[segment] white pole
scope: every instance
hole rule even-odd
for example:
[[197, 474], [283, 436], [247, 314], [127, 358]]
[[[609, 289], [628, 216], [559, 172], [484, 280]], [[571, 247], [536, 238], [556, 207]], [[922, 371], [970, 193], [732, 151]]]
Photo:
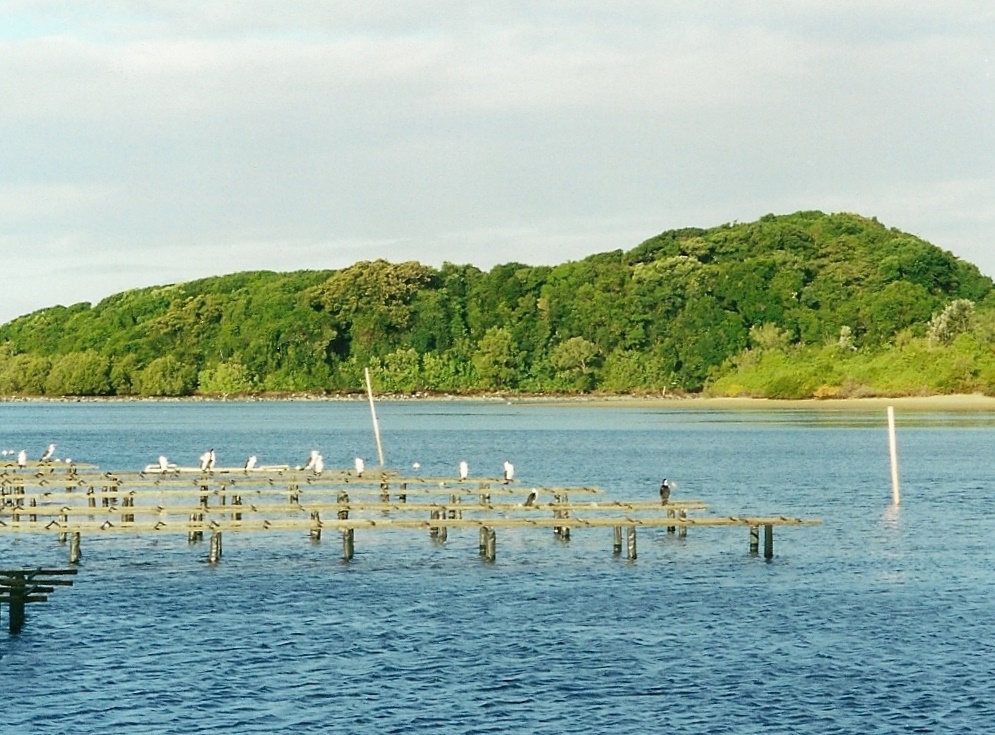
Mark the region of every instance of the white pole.
[[887, 406], [889, 440], [891, 473], [893, 501], [893, 505], [897, 507], [900, 503], [900, 494], [898, 470], [897, 449], [895, 426], [894, 410], [893, 406]]
[[385, 460], [382, 446], [377, 417], [375, 409], [369, 369], [365, 368], [365, 377], [367, 390], [371, 411], [373, 425], [377, 446], [380, 465], [382, 469], [385, 465]]

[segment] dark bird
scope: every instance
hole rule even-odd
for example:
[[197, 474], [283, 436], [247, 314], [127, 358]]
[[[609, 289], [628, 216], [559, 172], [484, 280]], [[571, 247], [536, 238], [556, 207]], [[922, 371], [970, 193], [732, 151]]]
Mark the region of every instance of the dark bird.
[[661, 502], [664, 505], [668, 503], [671, 492], [671, 488], [666, 478], [664, 478], [660, 486], [660, 490], [659, 490]]
[[537, 491], [534, 487], [526, 499], [524, 506], [527, 507], [533, 507], [537, 499]]

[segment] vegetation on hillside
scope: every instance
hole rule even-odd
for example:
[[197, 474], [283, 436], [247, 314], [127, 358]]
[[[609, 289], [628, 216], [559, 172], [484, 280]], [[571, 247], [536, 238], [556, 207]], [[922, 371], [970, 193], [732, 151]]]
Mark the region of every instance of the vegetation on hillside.
[[355, 392], [363, 387], [363, 369], [369, 367], [379, 391], [472, 393], [481, 391], [658, 393], [668, 391], [784, 397], [995, 391], [995, 300], [992, 282], [971, 265], [918, 238], [856, 215], [801, 212], [784, 216], [767, 215], [757, 222], [664, 232], [628, 251], [617, 250], [550, 267], [507, 263], [484, 272], [474, 266], [445, 263], [440, 270], [416, 263], [362, 262], [338, 271], [249, 272], [121, 293], [97, 303], [43, 309], [0, 326], [0, 395], [166, 396], [304, 392]]

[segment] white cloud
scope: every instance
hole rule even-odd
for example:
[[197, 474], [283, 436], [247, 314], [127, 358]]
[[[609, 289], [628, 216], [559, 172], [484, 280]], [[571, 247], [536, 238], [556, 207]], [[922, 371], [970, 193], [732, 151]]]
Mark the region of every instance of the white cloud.
[[[600, 2], [573, 0], [471, 4], [447, 1], [400, 3], [261, 2], [173, 3], [164, 0], [62, 3], [35, 1], [0, 6], [0, 255], [31, 261], [35, 252], [74, 261], [64, 279], [47, 270], [54, 292], [24, 291], [39, 307], [81, 292], [90, 301], [122, 288], [254, 268], [339, 267], [366, 257], [465, 262], [555, 262], [636, 243], [669, 227], [704, 226], [797, 209], [853, 210], [925, 236], [995, 274], [987, 249], [995, 136], [995, 12], [978, 3], [873, 2]], [[26, 301], [8, 300], [0, 309], [0, 320], [15, 315]]]

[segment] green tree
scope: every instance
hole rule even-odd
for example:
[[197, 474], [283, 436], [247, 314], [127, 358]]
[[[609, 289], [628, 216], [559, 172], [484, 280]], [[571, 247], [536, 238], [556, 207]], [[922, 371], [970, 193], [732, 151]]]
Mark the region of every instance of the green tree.
[[502, 388], [513, 387], [518, 374], [518, 356], [511, 332], [503, 327], [490, 327], [480, 341], [473, 362], [484, 388]]
[[948, 344], [960, 335], [970, 330], [974, 319], [975, 305], [968, 299], [956, 299], [949, 304], [940, 312], [932, 317], [929, 324], [928, 336], [931, 342], [942, 344]]
[[50, 395], [99, 396], [111, 394], [110, 369], [109, 360], [92, 349], [84, 352], [71, 352], [59, 357], [54, 360], [45, 382], [45, 392]]
[[127, 396], [136, 395], [139, 391], [137, 383], [140, 370], [139, 362], [136, 356], [132, 354], [127, 354], [112, 361], [109, 375], [112, 394], [120, 396]]
[[203, 394], [214, 395], [234, 395], [251, 393], [253, 389], [253, 381], [246, 366], [238, 361], [226, 361], [201, 371], [198, 376], [198, 391]]
[[572, 337], [556, 345], [550, 355], [550, 361], [553, 367], [570, 378], [573, 382], [574, 387], [584, 390], [590, 390], [593, 386], [594, 379], [592, 361], [598, 356], [598, 346], [582, 337]]
[[174, 356], [170, 354], [155, 359], [142, 371], [138, 383], [140, 394], [144, 396], [163, 397], [169, 397], [189, 395], [193, 392], [196, 379], [196, 372], [194, 368], [181, 362]]

